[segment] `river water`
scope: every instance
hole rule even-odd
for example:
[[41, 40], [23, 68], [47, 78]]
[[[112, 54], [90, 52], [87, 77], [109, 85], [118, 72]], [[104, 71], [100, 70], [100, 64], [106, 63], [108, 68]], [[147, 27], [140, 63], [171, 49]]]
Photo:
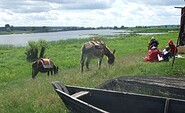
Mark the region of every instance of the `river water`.
[[105, 29], [107, 30], [85, 30], [69, 31], [53, 32], [44, 33], [40, 33], [24, 34], [16, 34], [4, 35], [0, 35], [0, 45], [9, 45], [20, 46], [24, 46], [28, 44], [28, 41], [35, 41], [43, 39], [41, 40], [51, 41], [64, 40], [69, 39], [82, 38], [86, 38], [90, 37], [91, 34], [107, 35], [122, 34], [127, 34], [130, 32], [126, 30], [111, 30]]

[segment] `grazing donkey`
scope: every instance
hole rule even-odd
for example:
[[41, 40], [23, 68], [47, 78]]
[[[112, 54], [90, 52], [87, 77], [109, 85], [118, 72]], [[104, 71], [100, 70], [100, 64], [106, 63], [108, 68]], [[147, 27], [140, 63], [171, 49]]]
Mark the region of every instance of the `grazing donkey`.
[[115, 49], [112, 53], [110, 50], [105, 44], [103, 41], [99, 40], [92, 40], [94, 41], [87, 42], [82, 46], [82, 50], [81, 63], [81, 72], [83, 72], [84, 63], [86, 60], [86, 67], [89, 71], [89, 64], [91, 59], [94, 58], [98, 58], [99, 60], [98, 64], [98, 68], [100, 69], [102, 60], [104, 55], [106, 55], [108, 58], [108, 64], [113, 64], [115, 59], [114, 52], [115, 54]]
[[57, 74], [58, 72], [58, 67], [55, 65], [54, 64], [50, 59], [45, 58], [41, 58], [41, 59], [36, 60], [38, 61], [33, 62], [32, 67], [32, 78], [35, 78], [38, 73], [39, 72], [43, 73], [47, 72], [48, 74], [49, 77], [50, 72], [52, 76], [54, 70], [54, 74]]

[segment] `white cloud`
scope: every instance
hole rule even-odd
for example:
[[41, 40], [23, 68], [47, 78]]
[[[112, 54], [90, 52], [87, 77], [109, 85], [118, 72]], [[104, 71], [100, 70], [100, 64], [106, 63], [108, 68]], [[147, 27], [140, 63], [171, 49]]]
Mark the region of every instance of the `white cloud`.
[[180, 9], [173, 8], [176, 6], [184, 6], [184, 0], [125, 0], [92, 0], [94, 1], [86, 0], [0, 0], [0, 26], [3, 26], [8, 23], [15, 26], [28, 26], [26, 25], [33, 26], [81, 26], [88, 27], [111, 26], [135, 26], [139, 25], [143, 26], [152, 25], [179, 24], [180, 14]]
[[110, 8], [112, 3], [114, 0], [92, 0], [94, 1], [87, 0], [89, 1], [85, 0], [73, 0], [73, 2], [70, 2], [66, 4], [61, 3], [61, 9], [72, 10], [81, 10], [86, 9], [86, 10], [90, 9], [88, 10], [97, 9], [105, 9]]
[[126, 1], [135, 3], [148, 5], [155, 6], [175, 6], [175, 5], [179, 6], [180, 4], [180, 6], [184, 5], [184, 0], [128, 0]]

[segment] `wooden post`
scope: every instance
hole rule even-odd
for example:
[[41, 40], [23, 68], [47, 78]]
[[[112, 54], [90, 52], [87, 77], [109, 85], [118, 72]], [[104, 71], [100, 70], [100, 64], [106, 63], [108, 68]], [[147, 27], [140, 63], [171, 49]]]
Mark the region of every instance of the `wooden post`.
[[[177, 8], [181, 8], [181, 12], [180, 25], [180, 29], [178, 37], [176, 46], [184, 46], [185, 44], [185, 28], [184, 30], [185, 26], [185, 7], [174, 7]], [[172, 67], [173, 67], [175, 60], [175, 54], [173, 57], [172, 63]], [[176, 50], [175, 48], [175, 52], [176, 54]]]
[[177, 45], [182, 46], [184, 46], [185, 44], [185, 7], [174, 7], [177, 8], [181, 8], [181, 12], [180, 25], [180, 29], [178, 38], [177, 43]]

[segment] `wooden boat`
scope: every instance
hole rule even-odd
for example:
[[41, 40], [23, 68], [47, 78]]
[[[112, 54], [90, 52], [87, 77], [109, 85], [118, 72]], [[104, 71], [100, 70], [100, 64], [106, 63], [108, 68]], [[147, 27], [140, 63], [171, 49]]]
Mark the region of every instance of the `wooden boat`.
[[114, 79], [108, 80], [97, 86], [96, 88], [101, 89], [111, 90], [123, 92], [137, 93], [141, 94], [145, 94], [149, 95], [166, 97], [171, 98], [181, 99], [185, 100], [185, 77], [168, 77], [142, 76], [124, 76]]
[[56, 82], [52, 82], [52, 84], [55, 90], [65, 104], [68, 109], [73, 113], [185, 113], [185, 100], [179, 99], [168, 98], [156, 96], [152, 96], [141, 94], [130, 93], [126, 92], [122, 92], [106, 90], [101, 89], [87, 88], [75, 86], [64, 85], [59, 81], [54, 81]]

